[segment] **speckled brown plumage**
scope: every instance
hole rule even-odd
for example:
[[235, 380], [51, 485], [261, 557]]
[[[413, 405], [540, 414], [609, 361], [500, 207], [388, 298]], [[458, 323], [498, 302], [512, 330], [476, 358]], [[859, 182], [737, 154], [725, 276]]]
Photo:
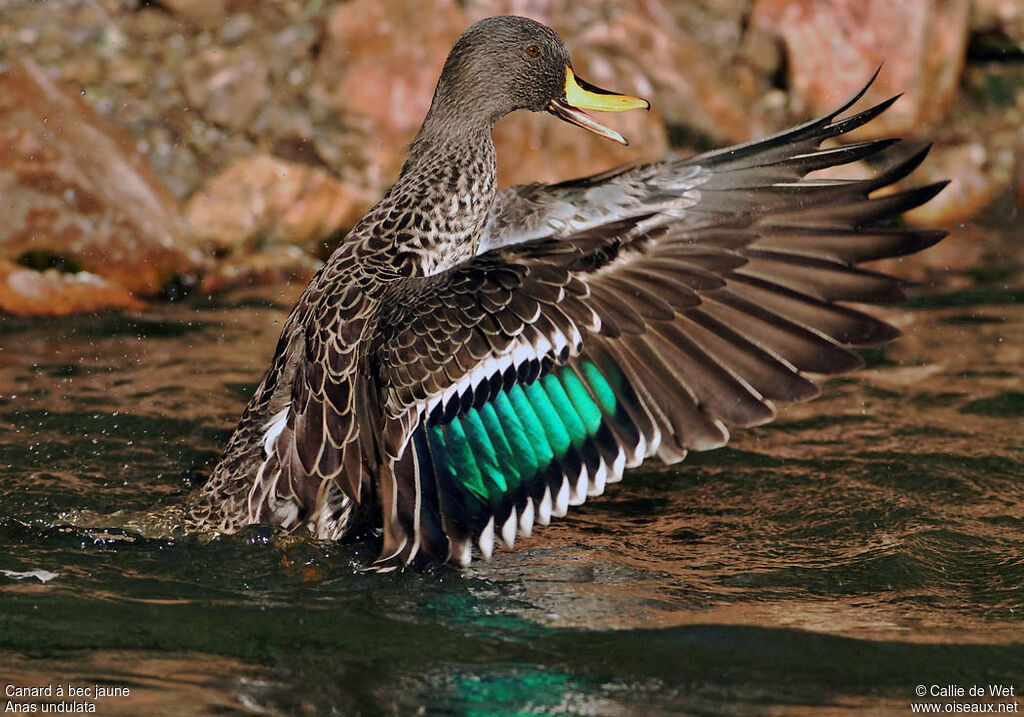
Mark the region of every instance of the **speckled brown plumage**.
[[[495, 157], [489, 129], [496, 119], [515, 108], [539, 109], [563, 81], [514, 54], [527, 42], [541, 45], [556, 67], [569, 57], [550, 29], [519, 18], [498, 18], [476, 25], [455, 45], [428, 116], [394, 188], [356, 227], [308, 286], [285, 325], [273, 360], [207, 485], [189, 507], [191, 526], [230, 533], [254, 522], [306, 528], [320, 538], [340, 538], [361, 518], [380, 525], [383, 545], [377, 566], [384, 569], [422, 559], [466, 564], [473, 542], [488, 557], [497, 535], [506, 543], [589, 497], [651, 455], [668, 462], [726, 443], [730, 427], [762, 424], [775, 416], [774, 402], [804, 400], [818, 393], [806, 373], [838, 373], [861, 365], [851, 347], [881, 343], [898, 335], [890, 326], [840, 302], [888, 302], [901, 298], [899, 280], [856, 268], [856, 263], [917, 251], [938, 241], [943, 233], [894, 228], [888, 220], [930, 199], [941, 184], [872, 198], [872, 192], [902, 179], [924, 158], [925, 150], [905, 158], [871, 180], [804, 180], [814, 170], [861, 160], [890, 147], [890, 140], [817, 147], [873, 119], [889, 102], [839, 120], [855, 99], [835, 113], [764, 140], [685, 160], [651, 164], [554, 186], [534, 185], [495, 192]], [[567, 391], [583, 427], [571, 441], [530, 448], [520, 440], [536, 422], [529, 405], [543, 384], [556, 404]], [[502, 468], [511, 474], [465, 488], [451, 470], [459, 450], [484, 473]], [[491, 86], [473, 79], [497, 73], [514, 78]]]

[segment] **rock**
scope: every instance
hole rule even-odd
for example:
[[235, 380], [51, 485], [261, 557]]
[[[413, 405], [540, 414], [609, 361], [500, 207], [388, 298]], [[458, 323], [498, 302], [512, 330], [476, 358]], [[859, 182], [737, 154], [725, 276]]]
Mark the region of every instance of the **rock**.
[[0, 227], [0, 259], [14, 260], [29, 253], [54, 255], [137, 294], [155, 294], [175, 275], [197, 271], [206, 258], [186, 238], [176, 203], [124, 135], [77, 96], [57, 85], [34, 63], [14, 63], [0, 73], [0, 195], [3, 199]]
[[334, 171], [345, 181], [362, 188], [375, 198], [379, 198], [395, 180], [407, 151], [407, 146], [385, 141], [374, 133], [371, 122], [366, 121], [360, 129], [317, 131], [312, 141], [317, 158]]
[[950, 179], [950, 185], [931, 201], [906, 213], [904, 217], [909, 224], [926, 227], [931, 226], [947, 227], [970, 219], [1008, 189], [1012, 183], [1015, 163], [1014, 146], [990, 137], [987, 142], [975, 141], [933, 148], [928, 159], [915, 174], [915, 184]]
[[246, 48], [226, 50], [218, 47], [209, 50], [187, 64], [185, 88], [189, 102], [200, 109], [204, 117], [213, 122], [236, 131], [244, 131], [248, 128], [257, 110], [268, 101], [270, 95], [269, 82], [269, 68], [266, 60], [255, 50]]
[[239, 161], [225, 170], [189, 200], [184, 211], [197, 239], [223, 249], [232, 250], [245, 247], [260, 239], [295, 244], [307, 244], [352, 226], [370, 206], [373, 200], [364, 191], [335, 179], [323, 170], [265, 155], [259, 155]]
[[1015, 43], [1020, 48], [1024, 51], [1024, 4], [1017, 0], [973, 0], [971, 26], [973, 30], [1000, 32]]
[[286, 281], [304, 284], [309, 282], [320, 265], [319, 259], [293, 246], [280, 246], [245, 254], [234, 254], [220, 261], [214, 269], [203, 277], [198, 290], [204, 293], [215, 293], [242, 286], [274, 284]]
[[904, 134], [925, 134], [945, 117], [954, 98], [964, 61], [968, 32], [969, 0], [864, 0], [860, 2], [821, 2], [817, 0], [756, 0], [750, 22], [752, 27], [782, 38], [786, 46], [789, 86], [798, 114], [816, 115], [828, 112], [856, 93], [881, 65], [881, 73], [861, 105], [882, 100], [902, 92], [906, 95], [883, 115], [854, 134], [857, 139]]
[[63, 315], [114, 308], [137, 310], [143, 308], [143, 304], [131, 295], [124, 286], [88, 272], [63, 273], [51, 268], [41, 272], [20, 266], [5, 260], [0, 260], [0, 312], [24, 316]]
[[161, 0], [160, 4], [176, 15], [190, 22], [202, 27], [214, 27], [223, 22], [225, 17], [228, 13], [228, 0]]
[[1009, 191], [1012, 185], [1018, 155], [1024, 145], [1024, 69], [1019, 63], [983, 62], [969, 65], [961, 78], [961, 90], [955, 115], [950, 117], [933, 137], [936, 144], [927, 160], [908, 181], [919, 183], [951, 179], [950, 186], [927, 204], [906, 214], [907, 222], [924, 226], [935, 225], [946, 227], [968, 220]]
[[251, 34], [255, 27], [255, 22], [251, 14], [246, 13], [242, 13], [229, 18], [223, 23], [219, 29], [219, 37], [221, 42], [226, 45], [231, 45], [238, 44]]
[[[448, 52], [467, 24], [454, 0], [437, 0], [426, 12], [418, 0], [355, 0], [338, 6], [328, 19], [314, 80], [313, 96], [325, 106], [344, 115], [354, 115], [353, 127], [359, 127], [360, 119], [368, 120], [375, 136], [391, 147], [402, 147], [411, 141], [429, 107], [434, 87]], [[396, 152], [394, 161], [400, 166], [402, 152]]]

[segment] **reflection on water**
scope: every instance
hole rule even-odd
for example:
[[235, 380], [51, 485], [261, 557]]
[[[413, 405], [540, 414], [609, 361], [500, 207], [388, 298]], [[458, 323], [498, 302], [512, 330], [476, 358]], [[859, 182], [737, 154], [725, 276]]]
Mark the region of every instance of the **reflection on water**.
[[141, 317], [110, 315], [44, 322], [0, 320], [0, 570], [57, 572], [49, 582], [0, 576], [0, 672], [7, 683], [27, 685], [59, 680], [133, 687], [132, 700], [103, 703], [108, 714], [408, 712], [420, 707], [452, 713], [654, 714], [746, 711], [821, 714], [821, 708], [907, 711], [916, 684], [1019, 683], [1024, 670], [1024, 380], [1024, 286], [980, 280], [959, 290], [935, 290], [889, 315], [907, 334], [899, 343], [866, 353], [867, 370], [828, 382], [821, 400], [784, 409], [776, 424], [738, 433], [727, 449], [693, 456], [677, 467], [636, 470], [601, 499], [462, 574], [451, 570], [379, 576], [356, 572], [375, 546], [322, 544], [257, 528], [223, 540], [153, 540], [121, 529], [85, 530], [66, 525], [82, 511], [108, 513], [175, 501], [206, 474], [265, 365], [292, 295], [237, 297], [220, 303], [161, 307]]

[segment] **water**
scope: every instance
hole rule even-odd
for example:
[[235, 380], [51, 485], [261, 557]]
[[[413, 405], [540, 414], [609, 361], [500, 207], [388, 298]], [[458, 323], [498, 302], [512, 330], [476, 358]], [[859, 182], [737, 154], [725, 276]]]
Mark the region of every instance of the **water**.
[[66, 683], [130, 688], [130, 696], [94, 700], [101, 714], [377, 714], [381, 713], [650, 715], [684, 713], [840, 714], [858, 709], [906, 715], [917, 685], [1024, 685], [1024, 281], [997, 256], [986, 273], [950, 275], [905, 308], [887, 312], [907, 335], [898, 343], [866, 353], [868, 369], [827, 383], [822, 399], [784, 409], [775, 425], [739, 432], [727, 449], [692, 457], [677, 467], [636, 470], [604, 497], [468, 571], [368, 575], [356, 570], [376, 549], [365, 543], [323, 544], [257, 527], [222, 540], [155, 540], [123, 530], [70, 527], [84, 513], [140, 510], [182, 496], [206, 474], [264, 368], [293, 295], [241, 294], [211, 302], [158, 306], [144, 315], [0, 321], [0, 571], [57, 573], [47, 581], [0, 572], [0, 683], [26, 686]]

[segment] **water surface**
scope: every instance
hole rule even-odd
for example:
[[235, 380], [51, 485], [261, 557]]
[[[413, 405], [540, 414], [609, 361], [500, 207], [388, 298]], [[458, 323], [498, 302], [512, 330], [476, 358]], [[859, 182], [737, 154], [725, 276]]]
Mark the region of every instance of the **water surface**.
[[[918, 685], [1024, 684], [1024, 280], [997, 260], [989, 274], [949, 275], [888, 316], [907, 334], [898, 343], [865, 353], [869, 367], [855, 375], [828, 381], [822, 399], [784, 408], [775, 424], [737, 433], [729, 447], [666, 468], [651, 464], [517, 547], [467, 569], [372, 576], [357, 570], [377, 549], [368, 543], [326, 544], [257, 527], [220, 541], [150, 539], [119, 529], [87, 529], [68, 525], [84, 512], [136, 511], [178, 499], [205, 477], [263, 370], [294, 294], [259, 292], [158, 307], [141, 315], [112, 314], [41, 321], [0, 319], [0, 567], [0, 619], [0, 682], [27, 686], [58, 681], [131, 687], [131, 696], [97, 701], [102, 714], [407, 714], [419, 709], [450, 714], [829, 714], [861, 709], [906, 714]], [[55, 572], [47, 581], [17, 573]]]

